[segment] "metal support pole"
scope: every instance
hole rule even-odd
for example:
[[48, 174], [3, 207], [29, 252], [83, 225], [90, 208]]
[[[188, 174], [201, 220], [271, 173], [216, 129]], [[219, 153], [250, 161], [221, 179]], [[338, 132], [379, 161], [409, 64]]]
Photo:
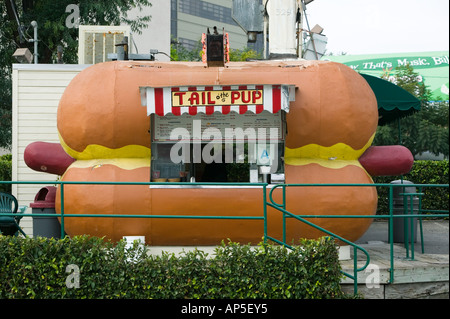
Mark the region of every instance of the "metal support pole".
[[31, 23], [31, 27], [32, 25], [34, 29], [34, 37], [32, 41], [34, 42], [34, 63], [37, 64], [38, 64], [38, 30], [38, 26], [36, 21], [32, 21]]

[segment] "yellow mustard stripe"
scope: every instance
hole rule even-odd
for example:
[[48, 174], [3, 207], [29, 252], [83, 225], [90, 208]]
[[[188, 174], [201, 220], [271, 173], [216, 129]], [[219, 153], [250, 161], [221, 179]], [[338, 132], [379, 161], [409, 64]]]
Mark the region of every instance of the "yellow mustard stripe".
[[366, 174], [373, 184], [373, 180], [370, 175], [360, 163], [358, 160], [331, 160], [327, 159], [309, 158], [285, 158], [285, 165], [300, 166], [311, 164], [317, 164], [323, 167], [333, 169], [341, 169], [345, 167], [353, 165], [358, 167], [362, 169]]
[[64, 141], [59, 133], [60, 142], [67, 154], [74, 158], [78, 160], [103, 159], [126, 158], [151, 158], [151, 152], [150, 148], [144, 146], [138, 145], [128, 145], [120, 148], [114, 149], [109, 148], [101, 145], [92, 144], [88, 145], [81, 153], [70, 148]]
[[375, 135], [374, 133], [365, 146], [358, 150], [355, 150], [350, 146], [343, 143], [338, 143], [329, 147], [326, 147], [315, 144], [310, 144], [303, 146], [299, 148], [291, 149], [287, 147], [285, 149], [285, 159], [292, 158], [324, 159], [332, 161], [333, 160], [341, 160], [345, 161], [356, 160], [369, 148], [372, 142]]
[[357, 166], [363, 169], [361, 165], [358, 160], [334, 160], [314, 158], [286, 158], [285, 160], [285, 164], [288, 165], [296, 166], [300, 166], [312, 164], [317, 164], [324, 167], [334, 169], [340, 169], [347, 166], [352, 165]]
[[329, 147], [326, 147], [315, 144], [309, 144], [299, 148], [293, 149], [286, 147], [285, 150], [285, 163], [288, 165], [300, 166], [315, 163], [327, 168], [339, 169], [349, 165], [355, 165], [363, 169], [364, 169], [358, 160], [359, 158], [371, 145], [375, 135], [374, 133], [366, 144], [361, 149], [355, 150], [350, 146], [343, 143], [338, 143]]
[[78, 160], [71, 164], [69, 168], [87, 168], [96, 169], [101, 167], [104, 165], [113, 165], [122, 169], [127, 170], [131, 170], [140, 168], [145, 167], [150, 167], [150, 158], [117, 158], [113, 159], [100, 159], [82, 160]]

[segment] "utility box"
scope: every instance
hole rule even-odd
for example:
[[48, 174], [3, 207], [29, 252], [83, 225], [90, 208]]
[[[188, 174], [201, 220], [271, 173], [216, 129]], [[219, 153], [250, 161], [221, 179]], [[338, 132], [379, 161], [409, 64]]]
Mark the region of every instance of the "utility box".
[[[57, 217], [47, 216], [33, 216], [33, 235], [34, 237], [61, 238], [61, 225]], [[34, 202], [29, 204], [32, 209], [32, 214], [56, 214], [55, 205], [56, 187], [50, 186], [46, 186], [48, 187], [41, 188], [37, 194], [36, 194]]]

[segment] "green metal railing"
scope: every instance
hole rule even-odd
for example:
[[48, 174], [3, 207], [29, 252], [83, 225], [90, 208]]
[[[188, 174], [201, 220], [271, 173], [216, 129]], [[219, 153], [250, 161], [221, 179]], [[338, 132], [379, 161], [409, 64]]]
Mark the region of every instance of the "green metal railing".
[[[324, 233], [353, 247], [354, 261], [353, 274], [343, 272], [344, 275], [353, 280], [355, 294], [357, 293], [358, 281], [358, 272], [365, 270], [370, 262], [369, 253], [362, 247], [307, 220], [313, 218], [387, 218], [389, 222], [390, 266], [390, 283], [394, 282], [393, 232], [393, 218], [404, 218], [404, 220], [416, 218], [420, 219], [421, 235], [422, 231], [421, 217], [449, 217], [448, 210], [422, 210], [421, 201], [423, 188], [428, 187], [448, 188], [449, 184], [285, 184], [269, 185], [265, 183], [170, 183], [171, 187], [176, 185], [193, 187], [210, 186], [229, 186], [258, 187], [262, 189], [263, 205], [263, 216], [226, 216], [204, 215], [151, 215], [129, 214], [65, 214], [64, 207], [64, 197], [66, 185], [168, 185], [167, 183], [147, 182], [93, 182], [57, 181], [53, 182], [45, 181], [0, 181], [0, 184], [43, 185], [60, 185], [60, 214], [33, 213], [20, 215], [35, 217], [60, 217], [61, 229], [61, 238], [65, 237], [64, 224], [65, 218], [88, 217], [102, 218], [106, 217], [123, 218], [162, 218], [185, 219], [215, 219], [238, 220], [261, 220], [264, 224], [263, 234], [264, 241], [270, 240], [289, 248], [293, 248], [286, 243], [286, 226], [288, 218], [296, 220], [315, 228]], [[287, 210], [286, 189], [292, 187], [389, 187], [389, 215], [297, 215]], [[283, 219], [282, 241], [268, 235], [268, 220], [267, 216], [268, 206], [282, 213]], [[416, 193], [399, 193], [405, 197], [404, 214], [394, 214], [393, 187], [416, 187], [420, 190]], [[407, 258], [414, 259], [414, 249], [413, 222], [411, 222], [411, 228], [405, 227], [405, 245]], [[409, 200], [412, 207], [408, 207], [406, 198], [411, 198], [414, 196], [419, 197], [418, 213], [414, 214], [413, 200]], [[359, 249], [366, 257], [366, 261], [362, 267], [357, 268], [357, 253]], [[273, 198], [273, 192], [279, 189], [282, 191], [282, 203], [276, 203]], [[409, 257], [409, 243], [407, 238], [411, 238], [411, 257]], [[428, 214], [422, 215], [422, 211]], [[408, 235], [411, 229], [411, 236]]]
[[[273, 187], [270, 191], [269, 196], [270, 202], [265, 201], [265, 205], [272, 207], [283, 213], [283, 240], [281, 241], [266, 234], [268, 233], [266, 228], [264, 237], [289, 248], [293, 248], [286, 243], [286, 218], [293, 218], [301, 222], [317, 229], [332, 237], [341, 241], [353, 247], [353, 258], [354, 262], [353, 267], [353, 275], [342, 270], [341, 273], [354, 281], [354, 292], [356, 295], [358, 288], [358, 272], [365, 270], [370, 263], [370, 257], [368, 252], [362, 247], [309, 221], [305, 219], [309, 217], [318, 218], [323, 218], [323, 215], [316, 215], [312, 216], [302, 215], [296, 215], [286, 210], [286, 187], [297, 187], [318, 186], [317, 184], [310, 185], [306, 184], [281, 184]], [[280, 205], [273, 200], [273, 192], [278, 188], [282, 188], [282, 199], [283, 201]], [[358, 268], [357, 261], [358, 263], [357, 252], [358, 250], [362, 251], [366, 257], [366, 261], [363, 266]], [[321, 184], [320, 186], [326, 186], [325, 184]], [[337, 186], [335, 183], [333, 186]], [[345, 186], [349, 186], [347, 183]], [[334, 214], [333, 217], [337, 217]], [[351, 216], [345, 216], [346, 218]], [[267, 221], [266, 217], [265, 221]]]
[[[314, 224], [305, 218], [367, 218], [388, 219], [388, 232], [390, 248], [390, 283], [394, 283], [394, 243], [393, 224], [394, 218], [403, 218], [404, 226], [404, 243], [406, 251], [406, 257], [414, 261], [414, 226], [413, 219], [417, 218], [419, 222], [422, 248], [424, 254], [422, 220], [423, 217], [432, 218], [449, 218], [449, 210], [422, 210], [422, 204], [423, 188], [449, 188], [449, 184], [373, 184], [280, 184], [275, 186], [271, 189], [269, 197], [270, 201], [267, 205], [276, 209], [283, 213], [283, 240], [281, 241], [267, 235], [267, 231], [265, 228], [265, 237], [278, 243], [290, 247], [286, 243], [286, 218], [293, 218], [298, 220], [323, 232], [328, 235], [344, 242], [353, 247], [354, 257], [354, 268], [353, 275], [343, 272], [344, 275], [354, 280], [354, 291], [357, 292], [357, 273], [366, 269], [370, 262], [370, 257], [368, 253], [364, 248]], [[389, 214], [385, 215], [296, 215], [286, 210], [286, 188], [293, 187], [389, 187]], [[420, 190], [416, 193], [399, 193], [403, 198], [403, 214], [394, 214], [394, 195], [393, 188], [400, 187], [404, 189], [414, 187]], [[281, 188], [283, 201], [280, 205], [274, 201], [272, 197], [272, 193], [276, 188]], [[366, 256], [366, 263], [360, 268], [357, 267], [357, 250], [362, 251]], [[417, 214], [414, 214], [414, 206], [413, 197], [418, 197], [418, 203]], [[407, 226], [409, 219], [411, 220], [409, 229]], [[426, 216], [421, 212], [427, 212]]]

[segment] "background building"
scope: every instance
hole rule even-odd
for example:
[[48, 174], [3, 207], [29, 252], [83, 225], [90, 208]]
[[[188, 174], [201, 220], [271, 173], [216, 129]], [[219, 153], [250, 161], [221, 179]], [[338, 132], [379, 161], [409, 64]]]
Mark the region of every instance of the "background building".
[[232, 19], [232, 0], [171, 0], [171, 27], [170, 25], [172, 41], [176, 40], [188, 50], [194, 49], [201, 39], [202, 33], [205, 33], [208, 27], [212, 30], [215, 25], [221, 34], [223, 27], [229, 35], [231, 49], [242, 49], [249, 47], [261, 53], [263, 50], [263, 36], [259, 33], [256, 43], [247, 43], [247, 35], [237, 23]]
[[136, 9], [131, 10], [129, 13], [129, 17], [147, 15], [147, 14], [151, 15], [151, 20], [147, 27], [143, 29], [141, 34], [134, 33], [132, 37], [133, 41], [130, 45], [131, 52], [142, 54], [149, 54], [151, 49], [166, 53], [164, 54], [158, 54], [154, 57], [160, 61], [169, 61], [169, 58], [165, 54], [170, 54], [170, 21], [171, 3], [167, 0], [151, 0], [152, 6], [144, 9], [144, 12], [140, 12]]
[[149, 54], [150, 50], [156, 50], [162, 53], [155, 55], [155, 59], [159, 61], [169, 61], [170, 45], [181, 46], [188, 50], [192, 50], [200, 47], [201, 34], [206, 32], [209, 27], [211, 31], [215, 25], [221, 34], [223, 29], [229, 34], [230, 44], [230, 49], [244, 49], [248, 47], [262, 54], [264, 49], [262, 33], [257, 34], [257, 38], [256, 42], [252, 43], [247, 42], [247, 35], [244, 31], [232, 18], [232, 0], [152, 0], [152, 6], [144, 9], [141, 13], [136, 9], [129, 11], [129, 17], [141, 15], [151, 15], [151, 20], [147, 28], [143, 29], [141, 34], [133, 33], [130, 48], [130, 53]]

